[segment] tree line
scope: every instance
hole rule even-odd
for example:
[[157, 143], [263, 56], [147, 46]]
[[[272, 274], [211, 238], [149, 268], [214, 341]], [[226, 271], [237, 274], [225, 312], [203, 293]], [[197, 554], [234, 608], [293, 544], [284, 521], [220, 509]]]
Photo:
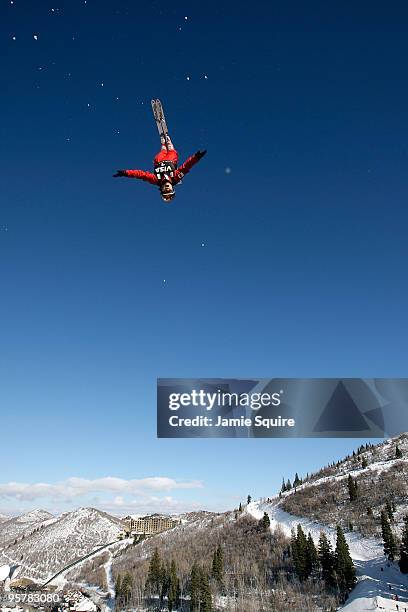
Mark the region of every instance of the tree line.
[[[155, 549], [149, 563], [145, 589], [145, 597], [151, 600], [158, 600], [161, 608], [165, 600], [169, 612], [173, 611], [178, 609], [183, 598], [188, 595], [190, 600], [190, 608], [192, 612], [209, 612], [213, 611], [212, 588], [222, 592], [224, 581], [224, 555], [222, 546], [218, 545], [214, 551], [211, 564], [207, 566], [196, 562], [192, 563], [186, 594], [181, 592], [178, 570], [175, 560], [168, 562], [161, 558], [158, 548]], [[128, 604], [130, 599], [129, 579], [126, 575], [122, 581], [119, 576], [117, 582], [116, 595], [119, 606]]]
[[354, 565], [351, 558], [348, 545], [341, 527], [337, 525], [336, 534], [336, 545], [334, 550], [325, 533], [321, 532], [317, 549], [310, 533], [306, 536], [300, 524], [299, 524], [296, 531], [292, 529], [291, 540], [291, 549], [295, 572], [300, 581], [304, 581], [311, 577], [315, 579], [322, 578], [328, 587], [335, 589], [344, 600], [356, 582], [356, 574]]

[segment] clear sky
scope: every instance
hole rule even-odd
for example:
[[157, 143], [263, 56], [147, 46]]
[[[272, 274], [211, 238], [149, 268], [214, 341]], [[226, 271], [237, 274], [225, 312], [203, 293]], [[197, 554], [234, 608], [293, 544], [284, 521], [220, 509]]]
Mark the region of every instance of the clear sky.
[[[242, 2], [192, 3], [73, 0], [0, 0], [1, 149], [0, 220], [0, 400], [2, 418], [0, 511], [13, 512], [38, 506], [59, 510], [90, 503], [118, 512], [201, 507], [225, 509], [236, 505], [241, 497], [273, 494], [283, 478], [315, 469], [357, 447], [358, 440], [156, 440], [156, 377], [406, 376], [407, 318], [407, 107], [408, 8], [405, 2], [309, 3]], [[172, 205], [163, 204], [155, 187], [133, 180], [111, 178], [116, 168], [150, 168], [159, 143], [149, 104], [151, 97], [162, 98], [172, 138], [182, 159], [201, 147], [209, 153], [183, 182]]]

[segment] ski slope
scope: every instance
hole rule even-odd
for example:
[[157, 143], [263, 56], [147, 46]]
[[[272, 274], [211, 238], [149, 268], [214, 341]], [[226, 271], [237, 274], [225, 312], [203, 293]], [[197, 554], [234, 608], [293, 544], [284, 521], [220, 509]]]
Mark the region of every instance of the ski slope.
[[[345, 536], [350, 550], [350, 554], [356, 566], [358, 583], [341, 609], [345, 612], [359, 612], [380, 610], [397, 612], [408, 612], [408, 577], [401, 574], [397, 564], [388, 564], [384, 556], [381, 542], [372, 538], [365, 538], [356, 533], [346, 533]], [[310, 532], [316, 545], [322, 530], [334, 547], [336, 539], [336, 534], [335, 530], [310, 519], [291, 515], [281, 509], [276, 498], [269, 503], [261, 500], [249, 503], [246, 511], [259, 521], [265, 512], [269, 515], [272, 531], [278, 527], [290, 538], [292, 528], [296, 529], [297, 525], [301, 525], [306, 534]], [[393, 596], [398, 596], [398, 601], [393, 600]]]

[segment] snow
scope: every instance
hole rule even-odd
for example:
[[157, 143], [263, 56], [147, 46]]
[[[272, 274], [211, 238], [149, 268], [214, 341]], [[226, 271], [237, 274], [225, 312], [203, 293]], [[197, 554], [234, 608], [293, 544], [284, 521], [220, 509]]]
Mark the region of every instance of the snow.
[[[317, 480], [308, 481], [303, 484], [296, 487], [296, 492], [312, 486], [319, 486], [327, 482], [337, 482], [348, 478], [350, 474], [353, 478], [371, 472], [375, 472], [378, 474], [386, 471], [397, 464], [404, 464], [408, 465], [408, 459], [398, 459], [390, 460], [382, 459], [384, 460], [377, 461], [370, 464], [366, 468], [359, 467], [352, 469], [348, 469], [348, 462], [340, 467], [338, 473], [316, 479]], [[283, 496], [287, 496], [293, 494], [295, 491], [294, 487], [289, 491], [282, 493]]]
[[[408, 438], [407, 434], [402, 434], [394, 438], [390, 439], [379, 445], [362, 451], [361, 456], [365, 458], [368, 462], [367, 467], [356, 466], [355, 458], [350, 457], [340, 463], [340, 465], [331, 469], [331, 474], [318, 477], [314, 475], [301, 485], [292, 488], [291, 490], [281, 493], [281, 498], [286, 498], [296, 493], [311, 487], [319, 487], [324, 484], [345, 481], [350, 474], [353, 478], [364, 477], [369, 478], [374, 482], [373, 487], [379, 481], [381, 475], [394, 468], [398, 469], [408, 476], [408, 459], [403, 457], [399, 458], [395, 458], [395, 449], [397, 445], [406, 457], [408, 454]], [[398, 500], [397, 510], [394, 514], [394, 524], [393, 528], [396, 535], [400, 535], [403, 524], [404, 517], [408, 512], [408, 498], [406, 501]], [[277, 500], [278, 496], [271, 498]]]
[[28, 523], [40, 521], [44, 521], [55, 517], [47, 511], [40, 509], [36, 509], [32, 511], [24, 514], [16, 518], [16, 522], [21, 523]]
[[[359, 612], [363, 610], [397, 610], [397, 603], [400, 611], [408, 610], [408, 582], [407, 577], [402, 575], [399, 570], [398, 565], [392, 563], [389, 568], [383, 557], [363, 563], [356, 561], [356, 565], [359, 581], [357, 585], [350, 595], [346, 603], [341, 609], [347, 612]], [[398, 595], [399, 601], [392, 600], [393, 595]]]
[[97, 607], [90, 599], [84, 599], [75, 605], [73, 609], [76, 611], [81, 612], [92, 612], [96, 611]]
[[[351, 556], [356, 566], [358, 582], [345, 604], [341, 609], [347, 612], [362, 612], [368, 610], [387, 610], [408, 612], [408, 576], [404, 576], [399, 570], [398, 565], [394, 563], [388, 563], [383, 554], [382, 544], [374, 538], [366, 538], [356, 533], [347, 533], [345, 536], [349, 546]], [[291, 529], [301, 525], [306, 534], [310, 532], [316, 545], [321, 532], [325, 533], [330, 542], [335, 546], [336, 534], [334, 529], [307, 518], [299, 517], [289, 514], [280, 508], [278, 498], [269, 503], [261, 501], [252, 502], [246, 507], [247, 512], [259, 520], [265, 512], [269, 515], [272, 531], [279, 527], [288, 537], [291, 533]], [[394, 601], [391, 595], [398, 595], [399, 601]]]
[[0, 567], [0, 581], [4, 581], [5, 580], [9, 577], [10, 573], [10, 565], [6, 564]]
[[108, 561], [104, 564], [104, 568], [106, 573], [106, 577], [108, 588], [109, 596], [113, 599], [115, 596], [115, 585], [113, 577], [112, 568], [112, 564], [113, 556], [110, 550], [109, 552], [109, 557]]
[[104, 545], [116, 541], [123, 528], [121, 521], [117, 518], [92, 508], [80, 508], [74, 511], [63, 514], [56, 518], [44, 511], [38, 510], [0, 524], [0, 562], [21, 567], [20, 575], [36, 580], [45, 581], [58, 571], [74, 561], [87, 555]]
[[[325, 526], [309, 518], [298, 517], [290, 514], [281, 509], [278, 503], [274, 502], [271, 504], [259, 502], [252, 502], [247, 506], [247, 511], [253, 516], [258, 519], [262, 518], [264, 511], [268, 513], [271, 523], [271, 529], [275, 528], [279, 525], [283, 532], [290, 538], [292, 528], [296, 529], [297, 525], [300, 524], [306, 533], [310, 532], [315, 542], [317, 543], [321, 532], [324, 531], [334, 548], [336, 541], [336, 530], [332, 528]], [[359, 534], [354, 532], [345, 534], [350, 550], [350, 554], [354, 560], [366, 560], [375, 559], [382, 555], [382, 546], [380, 542], [373, 538], [365, 538]]]

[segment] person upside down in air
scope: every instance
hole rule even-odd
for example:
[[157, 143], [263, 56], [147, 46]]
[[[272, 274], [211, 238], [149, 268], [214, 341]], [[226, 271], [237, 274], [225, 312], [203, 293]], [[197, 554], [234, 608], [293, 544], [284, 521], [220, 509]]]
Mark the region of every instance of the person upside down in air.
[[206, 150], [202, 151], [198, 151], [191, 156], [178, 168], [178, 154], [173, 145], [169, 135], [161, 135], [161, 150], [154, 158], [154, 173], [138, 170], [119, 170], [112, 176], [117, 177], [122, 177], [137, 178], [158, 186], [163, 200], [169, 203], [175, 196], [175, 191], [174, 186], [181, 182], [183, 178], [200, 159], [206, 154]]

